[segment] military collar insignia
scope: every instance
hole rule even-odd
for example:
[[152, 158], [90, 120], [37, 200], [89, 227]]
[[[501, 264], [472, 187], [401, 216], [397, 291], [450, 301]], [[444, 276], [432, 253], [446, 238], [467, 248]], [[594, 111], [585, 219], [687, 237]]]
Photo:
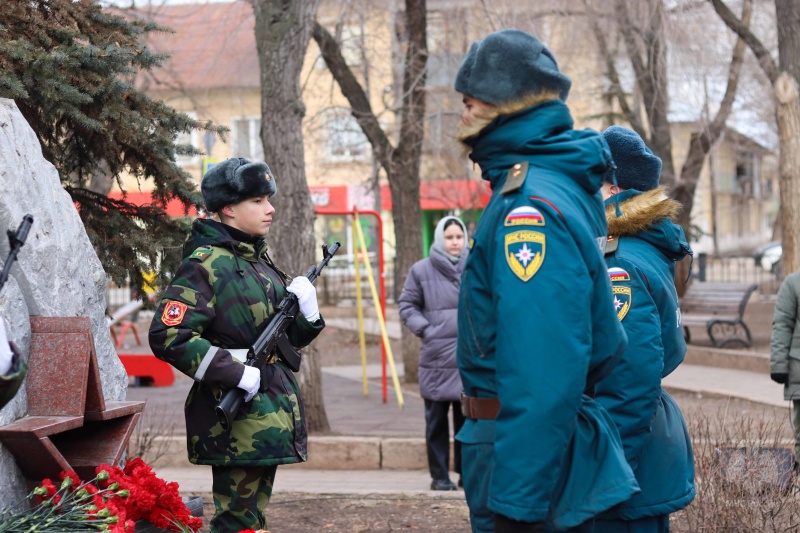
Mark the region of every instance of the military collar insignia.
[[603, 251], [604, 255], [609, 255], [615, 252], [619, 245], [619, 237], [615, 237], [610, 234], [605, 240], [604, 246], [601, 246], [601, 250]]
[[518, 163], [509, 169], [505, 183], [501, 191], [501, 194], [506, 194], [517, 190], [521, 188], [527, 176], [528, 170], [528, 162], [524, 162]]
[[540, 268], [545, 258], [546, 245], [545, 235], [540, 232], [528, 230], [518, 230], [505, 235], [505, 253], [508, 264], [513, 274], [517, 276], [521, 281], [526, 282], [532, 278]]

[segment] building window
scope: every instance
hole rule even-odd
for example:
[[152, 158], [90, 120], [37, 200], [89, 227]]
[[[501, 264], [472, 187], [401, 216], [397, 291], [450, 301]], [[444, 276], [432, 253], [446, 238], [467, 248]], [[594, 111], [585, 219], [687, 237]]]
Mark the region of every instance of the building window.
[[[175, 140], [175, 145], [189, 145], [199, 150], [200, 142], [200, 136], [198, 130], [192, 130], [188, 132], [182, 132], [178, 134]], [[198, 164], [200, 157], [197, 155], [191, 155], [179, 154], [175, 153], [175, 160], [180, 166], [187, 165]], [[185, 114], [194, 120], [197, 120], [197, 116], [196, 112], [188, 112]]]
[[329, 109], [323, 113], [324, 149], [324, 158], [329, 161], [346, 161], [365, 158], [368, 153], [368, 141], [357, 121], [351, 114], [349, 109]]
[[260, 136], [260, 132], [261, 122], [259, 118], [247, 117], [241, 117], [232, 119], [231, 135], [232, 151], [231, 156], [246, 158], [252, 161], [264, 161], [263, 148]]

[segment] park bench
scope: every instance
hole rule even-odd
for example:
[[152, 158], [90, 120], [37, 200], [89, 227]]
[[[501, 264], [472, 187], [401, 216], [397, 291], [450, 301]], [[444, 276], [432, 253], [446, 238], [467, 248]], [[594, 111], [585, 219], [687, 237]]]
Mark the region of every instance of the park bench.
[[757, 288], [757, 284], [721, 283], [699, 282], [695, 281], [688, 288], [681, 300], [680, 306], [685, 339], [687, 343], [691, 341], [690, 327], [705, 327], [711, 340], [715, 347], [723, 347], [728, 344], [737, 342], [749, 347], [752, 342], [750, 330], [743, 320], [744, 312], [751, 295]]

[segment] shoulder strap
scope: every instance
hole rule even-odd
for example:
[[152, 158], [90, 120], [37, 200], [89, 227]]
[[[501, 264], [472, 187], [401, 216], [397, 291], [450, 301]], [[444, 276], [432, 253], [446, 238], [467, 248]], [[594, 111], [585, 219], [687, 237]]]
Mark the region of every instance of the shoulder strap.
[[523, 161], [514, 165], [514, 166], [510, 168], [504, 186], [501, 191], [501, 194], [506, 194], [517, 190], [521, 188], [527, 176], [529, 166], [527, 161]]

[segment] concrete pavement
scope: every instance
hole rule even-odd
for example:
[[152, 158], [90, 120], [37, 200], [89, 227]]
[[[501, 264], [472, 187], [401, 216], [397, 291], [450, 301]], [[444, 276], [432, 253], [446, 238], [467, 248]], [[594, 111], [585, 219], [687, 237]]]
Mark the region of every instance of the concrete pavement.
[[[330, 434], [311, 436], [309, 440], [310, 463], [280, 467], [276, 482], [275, 491], [289, 492], [367, 494], [372, 493], [427, 493], [434, 496], [462, 498], [464, 492], [444, 493], [430, 491], [424, 443], [424, 403], [415, 388], [403, 386], [405, 405], [400, 409], [389, 377], [388, 402], [382, 403], [379, 365], [367, 365], [369, 396], [363, 395], [361, 366], [356, 365], [322, 367], [324, 400], [331, 427]], [[782, 397], [782, 388], [770, 381], [764, 348], [746, 351], [716, 350], [701, 346], [690, 346], [686, 362], [663, 381], [666, 389], [738, 398], [772, 406], [788, 408]], [[189, 465], [185, 458], [185, 438], [177, 435], [162, 440], [169, 440], [165, 456], [154, 464], [155, 470], [165, 479], [179, 482], [182, 491], [193, 493], [210, 491], [210, 468]], [[192, 380], [177, 374], [175, 386], [169, 387], [130, 388], [128, 399], [148, 399], [148, 406], [143, 421], [154, 421], [158, 416], [182, 430], [183, 424], [182, 405]], [[356, 319], [334, 318], [326, 320], [329, 327], [356, 329]], [[390, 337], [399, 337], [400, 323], [393, 319], [387, 326]], [[377, 321], [369, 318], [365, 323], [378, 333]], [[397, 368], [402, 380], [403, 368], [399, 363]]]

